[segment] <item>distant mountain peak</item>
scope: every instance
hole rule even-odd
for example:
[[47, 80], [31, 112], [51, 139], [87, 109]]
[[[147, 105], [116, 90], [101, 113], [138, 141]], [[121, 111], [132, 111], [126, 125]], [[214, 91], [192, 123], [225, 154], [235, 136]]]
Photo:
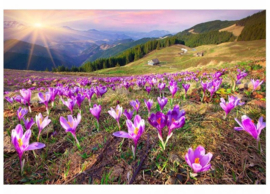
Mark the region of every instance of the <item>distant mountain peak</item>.
[[90, 32], [98, 32], [98, 30], [94, 29], [90, 29], [86, 31]]
[[63, 26], [61, 27], [69, 30], [76, 30], [68, 26]]

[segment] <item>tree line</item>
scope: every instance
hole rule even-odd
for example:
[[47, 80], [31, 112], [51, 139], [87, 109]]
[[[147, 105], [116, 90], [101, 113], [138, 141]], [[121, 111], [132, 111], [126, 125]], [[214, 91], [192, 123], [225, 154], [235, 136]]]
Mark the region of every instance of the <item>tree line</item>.
[[182, 44], [190, 47], [194, 47], [207, 44], [217, 44], [234, 40], [235, 38], [232, 33], [228, 32], [211, 31], [206, 33], [198, 34], [194, 34], [183, 32], [184, 33], [179, 33], [173, 36], [161, 39], [151, 40], [143, 44], [138, 45], [127, 50], [123, 52], [116, 56], [108, 58], [101, 58], [96, 60], [92, 62], [88, 61], [84, 63], [81, 67], [76, 67], [68, 68], [64, 66], [58, 66], [57, 68], [53, 68], [53, 71], [57, 71], [59, 72], [63, 71], [84, 72], [92, 72], [97, 70], [109, 68], [114, 67], [118, 67], [123, 66], [129, 63], [137, 60], [141, 58], [145, 55], [154, 50], [158, 50], [162, 48], [168, 47], [175, 44]]

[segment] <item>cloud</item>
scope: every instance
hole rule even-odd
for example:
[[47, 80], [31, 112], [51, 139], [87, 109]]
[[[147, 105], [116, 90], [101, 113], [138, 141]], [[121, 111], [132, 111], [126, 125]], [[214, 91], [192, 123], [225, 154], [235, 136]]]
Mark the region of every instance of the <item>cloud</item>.
[[5, 21], [10, 20], [15, 20], [25, 24], [30, 24], [39, 22], [43, 22], [49, 25], [62, 26], [67, 24], [74, 28], [86, 30], [91, 28], [104, 29], [148, 31], [159, 29], [159, 30], [180, 31], [184, 30], [187, 26], [191, 27], [196, 24], [213, 20], [237, 20], [253, 14], [260, 10], [4, 10], [4, 17]]

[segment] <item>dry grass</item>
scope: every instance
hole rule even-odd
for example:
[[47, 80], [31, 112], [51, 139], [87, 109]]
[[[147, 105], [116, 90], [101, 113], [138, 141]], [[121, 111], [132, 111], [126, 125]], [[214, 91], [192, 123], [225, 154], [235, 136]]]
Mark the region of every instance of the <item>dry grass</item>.
[[236, 26], [236, 24], [233, 24], [233, 25], [219, 30], [219, 32], [225, 31], [233, 33], [234, 36], [238, 37], [241, 33], [244, 28], [244, 26]]
[[[186, 112], [186, 125], [181, 129], [175, 130], [164, 152], [158, 145], [157, 131], [147, 121], [147, 110], [142, 99], [153, 99], [155, 103], [151, 112], [156, 112], [155, 106], [157, 102], [158, 91], [152, 90], [149, 97], [145, 91], [135, 87], [129, 91], [123, 88], [113, 92], [110, 88], [101, 100], [102, 108], [99, 132], [95, 126], [95, 120], [89, 111], [88, 101], [83, 103], [82, 120], [77, 129], [77, 135], [82, 148], [78, 150], [72, 136], [65, 133], [59, 122], [59, 117], [69, 115], [70, 111], [56, 100], [56, 106], [51, 110], [50, 117], [52, 121], [39, 140], [47, 145], [45, 149], [35, 151], [37, 159], [31, 151], [23, 153], [26, 163], [24, 175], [20, 175], [19, 163], [17, 155], [14, 151], [4, 153], [4, 184], [128, 184], [128, 175], [132, 176], [147, 149], [147, 134], [149, 134], [149, 140], [150, 150], [142, 167], [135, 179], [134, 184], [266, 184], [266, 133], [264, 128], [260, 137], [263, 150], [259, 155], [256, 145], [256, 141], [248, 134], [243, 131], [237, 132], [232, 128], [237, 125], [234, 119], [246, 114], [257, 122], [258, 118], [262, 115], [266, 120], [265, 95], [265, 89], [250, 94], [247, 89], [236, 91], [247, 102], [244, 106], [235, 108], [229, 115], [227, 119], [223, 119], [224, 112], [219, 105], [219, 98], [228, 96], [216, 94], [212, 103], [200, 102], [201, 88], [193, 81], [186, 100], [183, 100], [183, 89], [175, 95], [174, 104], [179, 104]], [[137, 98], [141, 103], [139, 113], [146, 122], [145, 132], [140, 139], [135, 160], [133, 160], [131, 150], [132, 140], [113, 137], [112, 133], [119, 130], [114, 119], [107, 112], [111, 107], [115, 107], [118, 103], [125, 109], [131, 108], [129, 102]], [[191, 169], [186, 163], [184, 158], [189, 147], [195, 148], [199, 145], [203, 145], [207, 152], [213, 153], [213, 158], [211, 162], [212, 167], [210, 171], [200, 174], [196, 179], [190, 178], [189, 173]], [[5, 111], [4, 124], [4, 132], [10, 136], [10, 132], [18, 123], [15, 113], [20, 105], [15, 103], [12, 107], [5, 100], [4, 107]], [[259, 77], [265, 80], [264, 68], [259, 70], [252, 70], [242, 83], [248, 82], [252, 78]], [[36, 103], [32, 107], [33, 112], [26, 117], [33, 117], [40, 112], [46, 114], [43, 105]], [[227, 73], [223, 77], [224, 81], [222, 87], [227, 88], [229, 83], [228, 74], [236, 70], [235, 66], [229, 65]], [[31, 142], [36, 141], [37, 128], [33, 126]], [[122, 130], [127, 131], [123, 115], [120, 121]], [[23, 71], [19, 75], [29, 77], [29, 72]], [[50, 74], [60, 78], [66, 76], [61, 74]], [[170, 93], [166, 87], [165, 96], [170, 97]], [[216, 70], [206, 69], [201, 72], [213, 72]], [[168, 103], [164, 110], [165, 114], [170, 107]], [[5, 75], [14, 72], [5, 70]], [[77, 115], [78, 111], [76, 107], [73, 115]], [[52, 87], [58, 82], [51, 82]], [[92, 103], [97, 103], [95, 96]], [[38, 76], [42, 77], [42, 72]], [[168, 133], [165, 129], [164, 134]], [[26, 88], [31, 86], [25, 85]]]

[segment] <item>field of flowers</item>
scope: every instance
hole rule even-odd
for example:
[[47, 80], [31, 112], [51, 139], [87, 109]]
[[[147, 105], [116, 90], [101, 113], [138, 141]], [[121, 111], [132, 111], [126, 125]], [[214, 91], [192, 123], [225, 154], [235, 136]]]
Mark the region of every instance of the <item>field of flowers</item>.
[[266, 85], [265, 81], [266, 73], [265, 67], [252, 63], [245, 66], [234, 66], [223, 69], [208, 69], [193, 72], [185, 71], [167, 74], [153, 74], [122, 77], [102, 77], [56, 74], [58, 73], [11, 70], [4, 69], [4, 184], [169, 184], [266, 184], [266, 178], [266, 110], [265, 101]]

